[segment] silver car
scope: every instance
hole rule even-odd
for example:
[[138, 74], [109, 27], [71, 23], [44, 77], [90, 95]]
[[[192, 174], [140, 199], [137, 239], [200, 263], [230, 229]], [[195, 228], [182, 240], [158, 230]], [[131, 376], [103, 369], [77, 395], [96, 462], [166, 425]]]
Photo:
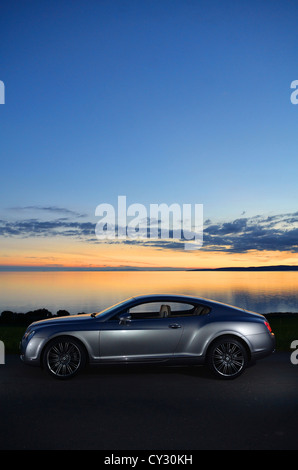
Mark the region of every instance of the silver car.
[[25, 363], [44, 367], [54, 378], [65, 379], [75, 376], [87, 363], [93, 364], [164, 363], [170, 365], [207, 365], [218, 378], [231, 379], [238, 377], [245, 369], [250, 361], [267, 356], [275, 350], [275, 337], [266, 318], [262, 315], [217, 302], [195, 297], [176, 295], [148, 295], [133, 297], [95, 314], [87, 314], [53, 318], [32, 323], [27, 329], [20, 344], [21, 358]]

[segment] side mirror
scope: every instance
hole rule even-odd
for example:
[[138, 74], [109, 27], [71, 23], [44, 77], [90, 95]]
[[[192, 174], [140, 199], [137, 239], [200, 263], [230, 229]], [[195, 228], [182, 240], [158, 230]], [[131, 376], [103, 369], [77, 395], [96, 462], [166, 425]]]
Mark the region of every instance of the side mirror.
[[120, 314], [119, 317], [119, 324], [125, 325], [129, 323], [130, 323], [131, 319], [131, 315], [127, 312]]

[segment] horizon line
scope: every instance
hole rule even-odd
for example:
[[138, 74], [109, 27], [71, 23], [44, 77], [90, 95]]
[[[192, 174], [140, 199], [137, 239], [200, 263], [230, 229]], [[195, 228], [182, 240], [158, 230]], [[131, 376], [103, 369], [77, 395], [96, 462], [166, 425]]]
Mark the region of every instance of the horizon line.
[[137, 267], [133, 266], [107, 267], [93, 267], [83, 266], [79, 267], [67, 266], [34, 266], [0, 265], [0, 272], [28, 272], [37, 271], [61, 271], [65, 272], [70, 271], [74, 272], [77, 271], [89, 272], [120, 271], [294, 271], [298, 270], [298, 265], [278, 265], [256, 266], [221, 267], [213, 268], [203, 268], [171, 267]]

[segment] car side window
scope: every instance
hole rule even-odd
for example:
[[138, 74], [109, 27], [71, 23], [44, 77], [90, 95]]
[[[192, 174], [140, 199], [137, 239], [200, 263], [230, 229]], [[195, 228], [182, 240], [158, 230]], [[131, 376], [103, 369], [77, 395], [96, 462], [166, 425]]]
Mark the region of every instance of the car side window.
[[135, 306], [129, 309], [129, 315], [130, 313], [132, 319], [149, 319], [160, 318], [162, 317], [161, 312], [161, 303], [159, 302], [149, 302], [147, 303], [143, 303]]
[[142, 319], [154, 319], [172, 317], [180, 317], [191, 316], [204, 315], [209, 313], [210, 309], [206, 306], [187, 303], [175, 302], [151, 302], [140, 304], [129, 309], [129, 313], [133, 320]]
[[175, 302], [169, 304], [170, 310], [170, 317], [176, 317], [195, 316], [204, 315], [210, 312], [210, 310], [208, 307], [201, 305], [192, 304], [186, 303]]

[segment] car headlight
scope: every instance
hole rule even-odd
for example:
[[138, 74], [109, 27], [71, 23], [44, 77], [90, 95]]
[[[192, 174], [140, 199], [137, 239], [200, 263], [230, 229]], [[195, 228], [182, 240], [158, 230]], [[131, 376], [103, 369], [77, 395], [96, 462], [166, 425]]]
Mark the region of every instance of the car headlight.
[[35, 330], [30, 330], [30, 329], [26, 331], [23, 338], [28, 341], [32, 338], [35, 333]]

